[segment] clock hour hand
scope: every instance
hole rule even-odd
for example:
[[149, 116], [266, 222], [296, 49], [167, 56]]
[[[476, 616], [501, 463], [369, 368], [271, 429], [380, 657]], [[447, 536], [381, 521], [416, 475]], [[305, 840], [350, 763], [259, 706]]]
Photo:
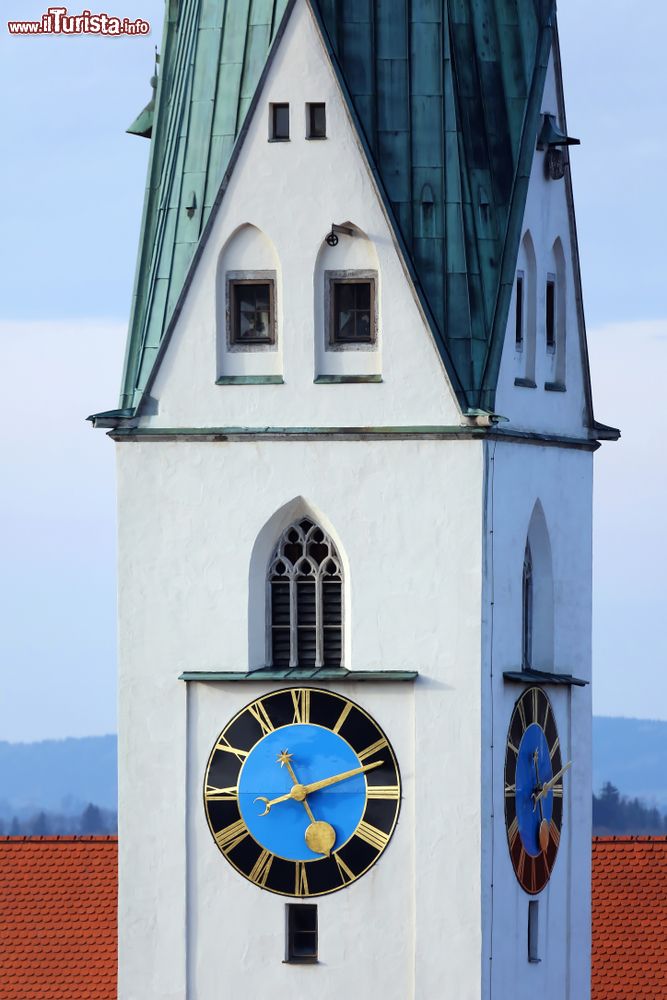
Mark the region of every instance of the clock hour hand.
[[565, 765], [547, 782], [543, 783], [539, 791], [534, 795], [535, 803], [546, 796], [551, 789], [556, 785], [561, 777], [572, 765], [572, 760]]

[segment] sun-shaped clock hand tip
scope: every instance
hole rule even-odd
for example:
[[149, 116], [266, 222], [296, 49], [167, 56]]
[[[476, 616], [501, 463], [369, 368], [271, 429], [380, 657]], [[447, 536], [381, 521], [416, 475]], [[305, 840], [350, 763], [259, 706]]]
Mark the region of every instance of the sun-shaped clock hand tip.
[[293, 755], [286, 749], [280, 752], [277, 756], [276, 760], [280, 763], [281, 767], [287, 765], [289, 765], [293, 757]]

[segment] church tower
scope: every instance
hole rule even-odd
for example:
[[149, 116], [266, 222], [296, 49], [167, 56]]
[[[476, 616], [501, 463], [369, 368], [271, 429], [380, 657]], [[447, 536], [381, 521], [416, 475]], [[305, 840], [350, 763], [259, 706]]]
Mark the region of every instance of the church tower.
[[619, 435], [593, 418], [568, 152], [553, 0], [469, 3], [450, 0], [167, 0], [156, 96], [135, 131], [151, 139], [151, 156], [120, 406], [91, 418], [117, 442], [119, 524], [119, 996], [121, 1000], [318, 999], [584, 1000], [590, 993], [591, 726], [591, 461], [600, 441]]

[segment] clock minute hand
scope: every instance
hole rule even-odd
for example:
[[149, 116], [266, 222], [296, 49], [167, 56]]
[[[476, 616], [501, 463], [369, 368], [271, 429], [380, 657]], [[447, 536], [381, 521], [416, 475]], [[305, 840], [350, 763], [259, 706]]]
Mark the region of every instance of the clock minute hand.
[[572, 765], [572, 761], [570, 761], [559, 770], [549, 781], [544, 783], [535, 797], [536, 804], [540, 799], [545, 797], [548, 792], [554, 787], [562, 776]]
[[303, 786], [305, 793], [310, 794], [326, 787], [381, 766], [385, 762], [381, 761], [376, 761], [374, 763], [356, 768]]

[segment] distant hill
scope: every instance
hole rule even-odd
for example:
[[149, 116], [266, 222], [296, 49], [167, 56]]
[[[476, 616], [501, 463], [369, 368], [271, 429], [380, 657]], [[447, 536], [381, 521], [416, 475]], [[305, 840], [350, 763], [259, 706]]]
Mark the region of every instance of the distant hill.
[[[15, 815], [24, 816], [43, 810], [69, 815], [79, 814], [89, 802], [114, 812], [117, 807], [117, 741], [115, 735], [15, 744], [0, 742], [0, 818], [9, 819]], [[620, 718], [596, 717], [593, 721], [593, 789], [598, 794], [605, 782], [610, 782], [627, 798], [637, 797], [667, 813], [667, 722]]]
[[663, 812], [667, 811], [667, 722], [627, 718], [595, 717], [593, 721], [593, 789], [597, 794], [605, 782], [609, 781], [626, 797], [638, 797], [648, 804], [657, 806]]
[[79, 814], [89, 802], [114, 812], [117, 808], [117, 740], [115, 735], [75, 738], [27, 743], [14, 743], [0, 742], [0, 818], [9, 819], [15, 815], [20, 817], [42, 810], [69, 815]]

